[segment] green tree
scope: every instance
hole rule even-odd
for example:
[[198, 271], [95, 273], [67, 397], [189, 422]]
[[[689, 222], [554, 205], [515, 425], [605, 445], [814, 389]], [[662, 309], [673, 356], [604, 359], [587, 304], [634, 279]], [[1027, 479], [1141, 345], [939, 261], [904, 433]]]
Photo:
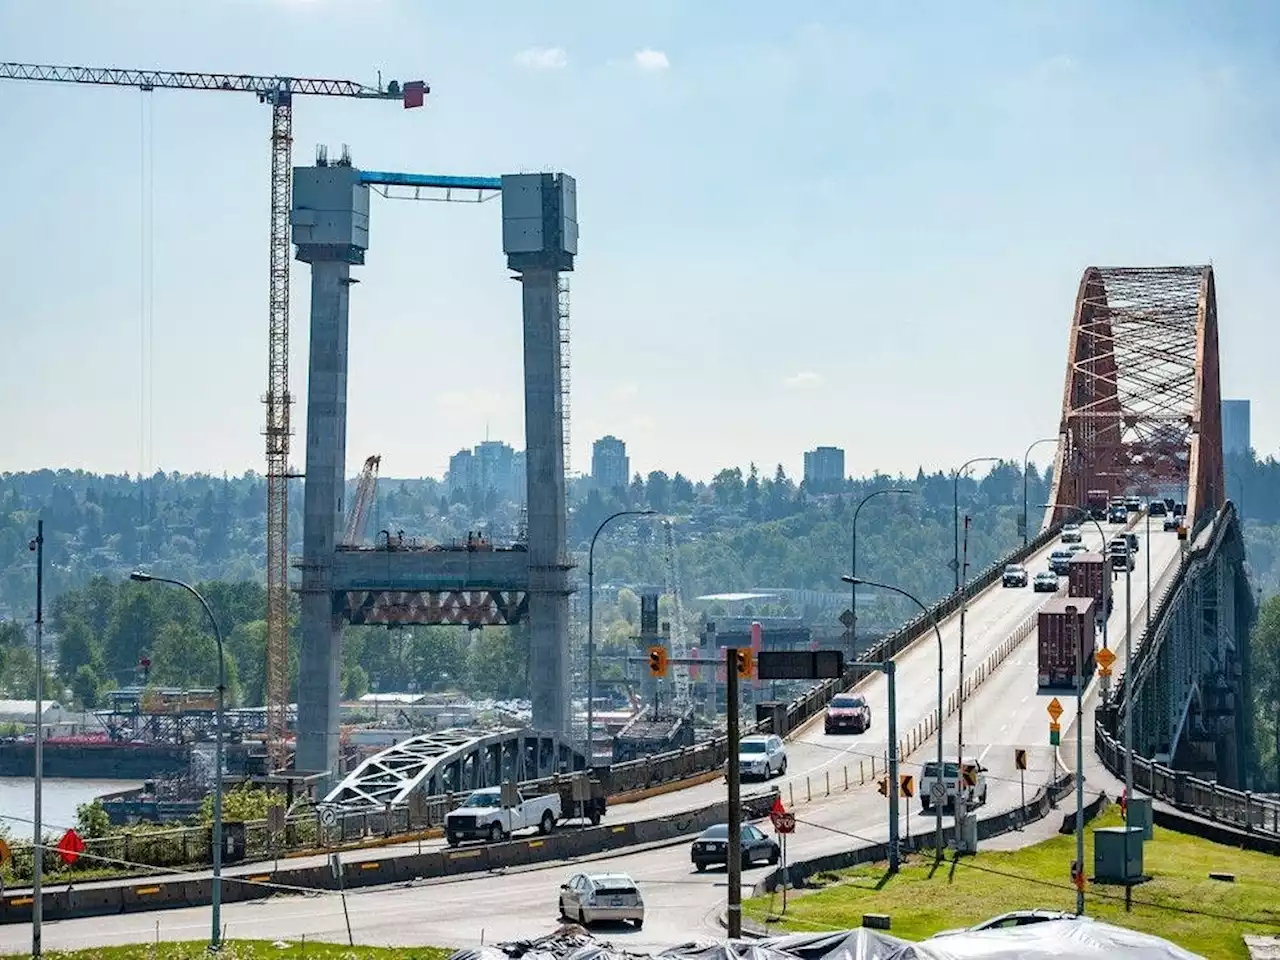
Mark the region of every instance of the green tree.
[[1251, 649], [1251, 679], [1260, 729], [1271, 733], [1261, 745], [1263, 775], [1275, 788], [1280, 789], [1280, 596], [1273, 596], [1262, 604], [1253, 634]]
[[101, 652], [98, 640], [94, 635], [89, 625], [82, 617], [75, 615], [65, 621], [58, 638], [58, 672], [63, 681], [69, 683], [78, 675], [82, 667], [90, 667], [95, 674], [101, 673]]
[[86, 709], [94, 709], [99, 705], [103, 684], [103, 680], [93, 665], [86, 663], [79, 666], [70, 684], [73, 693], [77, 701]]

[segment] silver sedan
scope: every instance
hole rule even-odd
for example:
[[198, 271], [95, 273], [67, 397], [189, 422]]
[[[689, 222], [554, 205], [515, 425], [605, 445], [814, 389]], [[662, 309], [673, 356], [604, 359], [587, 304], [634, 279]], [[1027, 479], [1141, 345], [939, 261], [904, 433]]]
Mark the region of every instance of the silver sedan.
[[559, 893], [559, 911], [562, 918], [576, 921], [584, 926], [600, 921], [632, 922], [638, 930], [644, 925], [644, 902], [635, 881], [628, 874], [577, 874], [561, 885]]

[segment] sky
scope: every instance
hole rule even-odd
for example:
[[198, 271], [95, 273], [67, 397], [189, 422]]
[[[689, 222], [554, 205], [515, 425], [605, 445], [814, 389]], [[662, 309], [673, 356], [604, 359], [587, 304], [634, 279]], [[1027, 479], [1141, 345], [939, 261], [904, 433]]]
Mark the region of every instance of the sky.
[[[845, 447], [850, 474], [945, 469], [973, 456], [1020, 458], [1030, 441], [1057, 434], [1073, 297], [1085, 266], [1213, 262], [1217, 278], [1223, 395], [1253, 400], [1253, 446], [1264, 455], [1280, 449], [1280, 378], [1275, 378], [1274, 304], [1280, 300], [1280, 7], [1264, 0], [1205, 7], [1176, 0], [776, 4], [744, 0], [458, 4], [411, 0], [0, 0], [3, 57], [25, 62], [386, 80], [426, 79], [432, 90], [422, 111], [391, 103], [299, 97], [294, 108], [294, 163], [310, 164], [320, 143], [370, 169], [478, 175], [562, 169], [577, 178], [581, 245], [572, 284], [572, 469], [588, 470], [591, 440], [609, 432], [626, 440], [633, 468], [707, 478], [726, 465], [801, 472], [802, 451], [821, 444]], [[0, 472], [62, 466], [110, 472], [263, 470], [270, 111], [248, 94], [159, 91], [0, 81], [0, 183], [5, 184], [5, 229], [0, 232]], [[368, 257], [352, 294], [347, 471], [380, 452], [385, 476], [442, 475], [450, 454], [490, 436], [523, 448], [519, 291], [501, 257], [499, 204], [414, 203], [373, 198]], [[295, 262], [290, 313], [295, 464], [303, 463], [309, 275]]]

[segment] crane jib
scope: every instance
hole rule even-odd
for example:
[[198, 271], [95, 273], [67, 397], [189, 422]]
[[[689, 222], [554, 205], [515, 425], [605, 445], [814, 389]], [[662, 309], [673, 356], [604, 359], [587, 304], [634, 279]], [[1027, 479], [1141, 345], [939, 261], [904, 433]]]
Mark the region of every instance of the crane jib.
[[279, 76], [106, 68], [0, 62], [0, 79], [9, 79], [135, 87], [142, 90], [170, 89], [253, 93], [267, 100], [283, 91], [291, 94], [395, 100], [401, 99], [406, 107], [421, 106], [430, 89], [423, 81], [389, 82], [384, 86], [373, 86], [347, 80]]

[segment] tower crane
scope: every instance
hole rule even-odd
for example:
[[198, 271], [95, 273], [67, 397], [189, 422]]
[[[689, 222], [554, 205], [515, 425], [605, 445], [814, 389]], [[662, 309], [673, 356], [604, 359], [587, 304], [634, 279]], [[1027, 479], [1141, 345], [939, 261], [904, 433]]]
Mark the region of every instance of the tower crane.
[[123, 69], [0, 62], [0, 79], [130, 87], [149, 92], [160, 89], [251, 93], [272, 110], [270, 189], [268, 358], [265, 429], [267, 472], [267, 628], [266, 711], [269, 760], [273, 771], [284, 766], [288, 680], [288, 461], [291, 431], [288, 374], [290, 227], [292, 172], [292, 102], [295, 95], [342, 97], [373, 100], [401, 100], [405, 108], [421, 107], [430, 88], [422, 81], [370, 86], [355, 81], [281, 76]]
[[347, 520], [342, 544], [348, 547], [357, 547], [363, 539], [369, 511], [374, 499], [380, 462], [380, 455], [375, 455], [367, 458], [358, 479], [355, 494]]

